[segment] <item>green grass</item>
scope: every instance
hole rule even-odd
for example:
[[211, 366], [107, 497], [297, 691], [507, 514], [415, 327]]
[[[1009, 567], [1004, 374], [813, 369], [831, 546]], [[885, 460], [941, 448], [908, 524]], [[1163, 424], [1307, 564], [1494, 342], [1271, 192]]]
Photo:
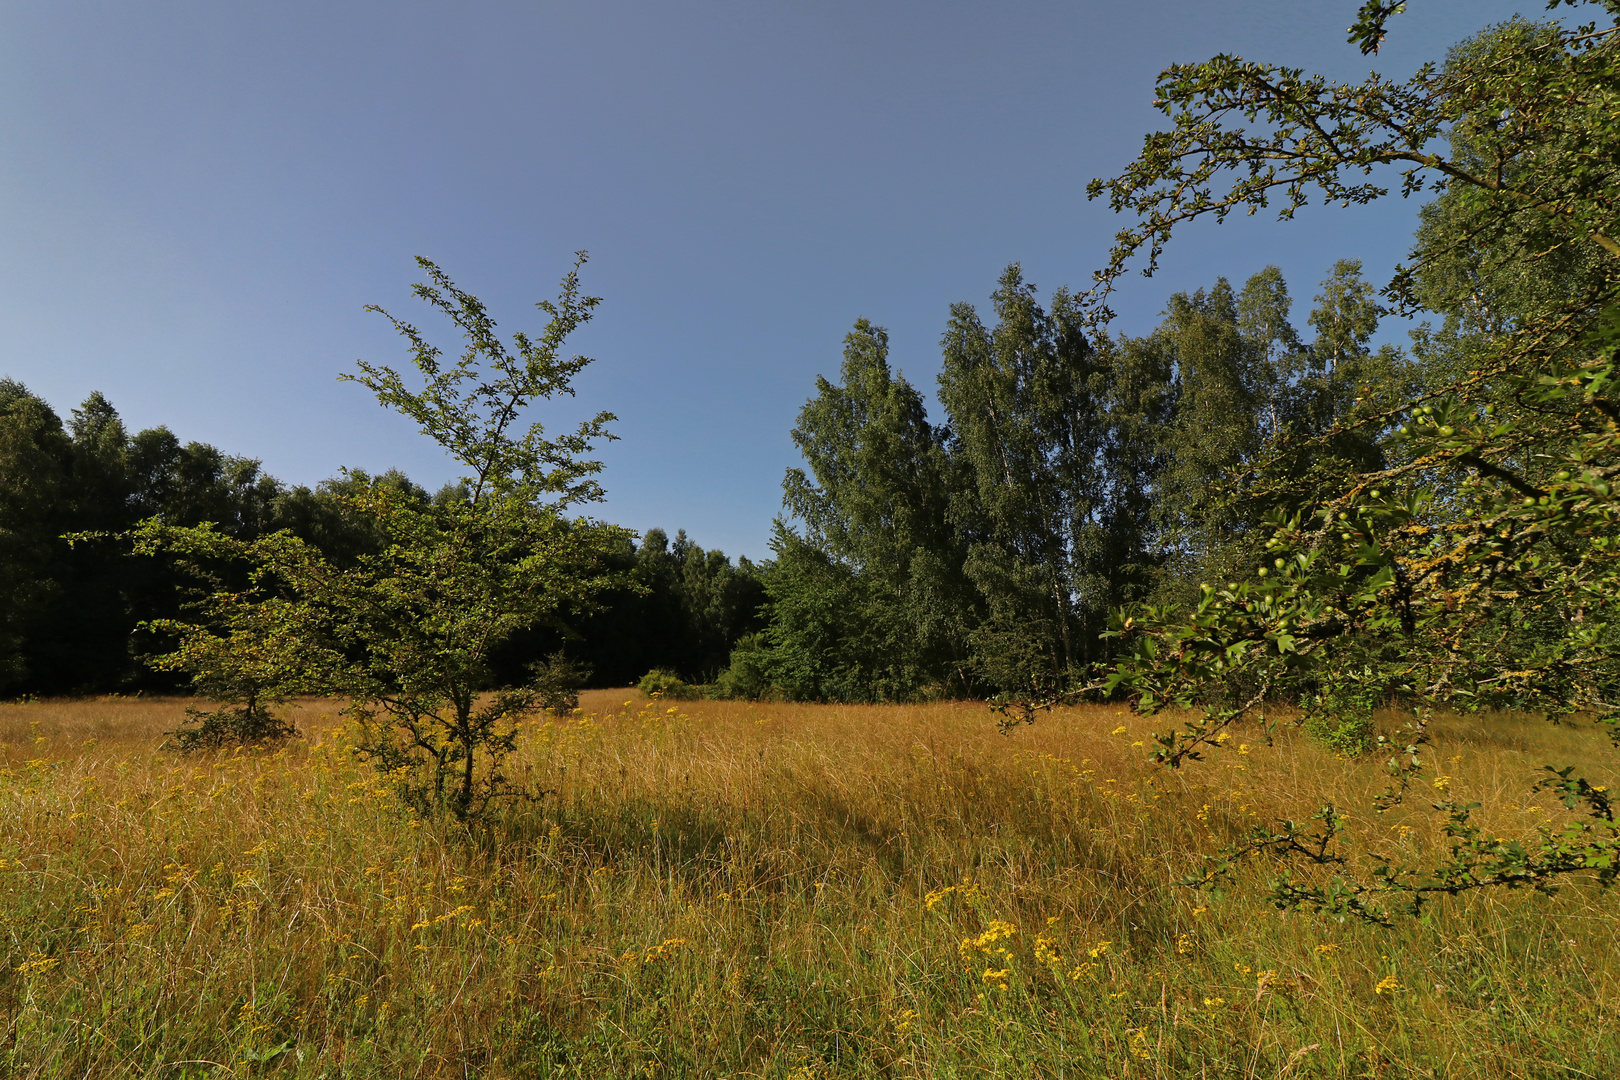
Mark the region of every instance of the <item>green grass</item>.
[[[516, 769], [549, 793], [474, 835], [412, 817], [348, 751], [344, 732], [312, 701], [299, 718], [309, 737], [275, 753], [178, 758], [155, 748], [181, 703], [122, 700], [0, 706], [0, 918], [5, 954], [0, 970], [0, 1073], [20, 1077], [378, 1076], [1047, 1077], [1603, 1077], [1620, 1068], [1615, 897], [1575, 883], [1554, 897], [1502, 892], [1463, 897], [1390, 930], [1273, 911], [1260, 900], [1269, 866], [1253, 865], [1220, 897], [1172, 885], [1255, 820], [1304, 816], [1329, 797], [1346, 808], [1359, 859], [1419, 853], [1437, 835], [1423, 799], [1383, 816], [1356, 810], [1383, 781], [1376, 763], [1343, 760], [1298, 736], [1245, 747], [1172, 775], [1140, 764], [1149, 722], [1110, 708], [1072, 710], [1002, 738], [983, 706], [843, 707], [647, 702], [592, 694], [583, 716], [529, 726]], [[1499, 835], [1530, 834], [1563, 811], [1522, 802], [1540, 763], [1604, 761], [1601, 734], [1498, 716], [1441, 723], [1434, 756], [1454, 795], [1485, 803], [1482, 821]]]

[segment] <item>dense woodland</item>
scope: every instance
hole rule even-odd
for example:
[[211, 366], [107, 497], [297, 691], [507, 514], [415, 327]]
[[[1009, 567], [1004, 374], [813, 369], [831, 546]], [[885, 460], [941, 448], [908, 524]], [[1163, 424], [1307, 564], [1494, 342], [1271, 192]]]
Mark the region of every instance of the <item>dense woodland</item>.
[[[1356, 262], [1340, 261], [1318, 290], [1303, 334], [1294, 326], [1291, 294], [1278, 268], [1267, 267], [1236, 289], [1223, 277], [1206, 290], [1171, 296], [1159, 326], [1142, 338], [1088, 332], [1073, 296], [1061, 290], [1044, 306], [1015, 265], [1001, 275], [987, 314], [964, 302], [950, 308], [937, 391], [944, 423], [931, 424], [921, 392], [888, 367], [885, 331], [862, 320], [847, 337], [839, 384], [821, 379], [793, 434], [810, 468], [789, 471], [784, 485], [790, 518], [776, 523], [767, 587], [773, 606], [759, 661], [789, 696], [815, 700], [898, 700], [921, 695], [968, 696], [1043, 688], [1109, 657], [1108, 616], [1123, 604], [1191, 597], [1198, 581], [1244, 559], [1265, 504], [1235, 498], [1264, 451], [1286, 438], [1327, 433], [1358, 407], [1407, 393], [1424, 377], [1422, 367], [1399, 349], [1370, 347], [1382, 310]], [[1371, 462], [1383, 454], [1376, 438], [1357, 433], [1316, 451]]]
[[[344, 500], [359, 489], [388, 488], [424, 505], [453, 501], [463, 494], [455, 484], [431, 495], [397, 471], [374, 476], [355, 470], [313, 488], [285, 485], [262, 471], [259, 463], [198, 442], [184, 443], [165, 426], [129, 435], [112, 404], [95, 392], [63, 422], [47, 403], [11, 380], [0, 382], [0, 696], [177, 690], [188, 685], [184, 677], [151, 669], [142, 658], [163, 651], [170, 643], [140, 624], [185, 616], [199, 594], [196, 576], [167, 558], [132, 554], [126, 541], [114, 538], [69, 542], [69, 534], [98, 531], [118, 534], [151, 517], [182, 527], [211, 522], [230, 537], [248, 540], [286, 529], [342, 565], [382, 543], [376, 527]], [[656, 666], [702, 680], [726, 666], [733, 641], [761, 627], [759, 610], [764, 599], [758, 567], [699, 547], [679, 532], [673, 541], [656, 528], [633, 544], [625, 537], [610, 558], [625, 581], [586, 609], [571, 611], [518, 637], [495, 658], [494, 682], [522, 679], [524, 664], [562, 648], [600, 685], [628, 685]]]
[[[521, 680], [525, 666], [560, 649], [598, 685], [628, 685], [657, 668], [725, 694], [819, 700], [896, 700], [1018, 690], [1107, 656], [1106, 614], [1124, 602], [1185, 592], [1188, 580], [1231, 554], [1254, 517], [1215, 505], [1210, 492], [1287, 428], [1323, 428], [1344, 414], [1365, 384], [1405, 393], [1418, 371], [1402, 352], [1368, 349], [1381, 309], [1355, 263], [1341, 261], [1319, 291], [1303, 338], [1290, 322], [1291, 295], [1274, 266], [1234, 290], [1223, 278], [1206, 291], [1172, 296], [1161, 326], [1144, 338], [1087, 337], [1061, 291], [1048, 307], [1010, 266], [992, 296], [992, 324], [968, 303], [951, 307], [938, 390], [946, 422], [932, 424], [922, 394], [888, 365], [886, 331], [861, 319], [847, 337], [837, 384], [821, 378], [793, 433], [809, 468], [790, 470], [784, 483], [787, 517], [775, 523], [772, 560], [758, 566], [653, 528], [638, 540], [622, 535], [610, 561], [624, 579], [593, 600], [515, 635], [493, 659], [492, 681]], [[5, 576], [0, 695], [176, 690], [184, 683], [141, 662], [167, 643], [141, 624], [185, 616], [198, 582], [163, 556], [136, 556], [116, 537], [69, 541], [73, 533], [122, 533], [146, 518], [184, 527], [208, 522], [241, 541], [286, 530], [343, 564], [382, 543], [374, 527], [345, 501], [360, 489], [387, 488], [427, 506], [463, 498], [460, 484], [430, 494], [401, 473], [347, 472], [314, 488], [284, 485], [253, 460], [179, 438], [166, 426], [129, 434], [110, 401], [94, 392], [64, 422], [49, 404], [11, 380], [0, 383], [0, 573]], [[1356, 443], [1343, 452], [1377, 456], [1377, 446]]]
[[[1444, 312], [1443, 328], [1418, 331], [1412, 351], [1370, 345], [1384, 310], [1356, 261], [1340, 260], [1318, 287], [1301, 332], [1288, 286], [1276, 266], [1254, 274], [1237, 290], [1223, 277], [1206, 290], [1170, 296], [1160, 324], [1144, 337], [1087, 333], [1071, 294], [1059, 290], [1045, 306], [1015, 265], [1001, 274], [987, 313], [966, 302], [950, 307], [937, 391], [944, 423], [932, 423], [924, 395], [889, 365], [887, 332], [862, 318], [847, 335], [837, 383], [821, 377], [792, 434], [809, 468], [788, 470], [769, 561], [756, 565], [652, 528], [636, 542], [622, 535], [610, 563], [624, 577], [593, 600], [515, 635], [493, 659], [492, 682], [521, 680], [525, 666], [560, 649], [598, 685], [627, 685], [658, 668], [724, 696], [877, 701], [1038, 691], [1110, 658], [1109, 613], [1130, 602], [1187, 603], [1206, 579], [1226, 577], [1255, 557], [1259, 523], [1273, 504], [1245, 496], [1245, 477], [1281, 445], [1340, 430], [1356, 412], [1375, 413], [1452, 377], [1491, 330], [1467, 306]], [[346, 501], [361, 489], [386, 488], [428, 506], [462, 498], [461, 484], [431, 494], [399, 472], [348, 471], [314, 488], [282, 484], [253, 460], [179, 438], [165, 426], [129, 435], [111, 402], [95, 392], [63, 422], [49, 404], [13, 380], [0, 383], [0, 572], [7, 582], [0, 620], [0, 693], [12, 695], [178, 690], [184, 682], [141, 661], [167, 644], [141, 624], [184, 615], [198, 583], [163, 556], [136, 556], [117, 538], [68, 541], [75, 532], [121, 532], [148, 518], [186, 527], [208, 522], [244, 541], [286, 529], [342, 564], [378, 547], [380, 536]], [[1390, 428], [1344, 432], [1298, 455], [1301, 472], [1327, 454], [1368, 469], [1385, 463]], [[1444, 205], [1426, 212], [1427, 229], [1445, 225]]]

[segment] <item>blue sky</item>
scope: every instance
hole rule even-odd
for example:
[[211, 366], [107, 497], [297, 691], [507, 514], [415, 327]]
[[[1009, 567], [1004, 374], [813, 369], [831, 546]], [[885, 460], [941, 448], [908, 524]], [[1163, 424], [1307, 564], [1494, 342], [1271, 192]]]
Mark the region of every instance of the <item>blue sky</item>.
[[[1343, 39], [1358, 0], [1146, 0], [1136, 3], [781, 2], [593, 3], [131, 3], [12, 2], [0, 7], [0, 375], [18, 378], [65, 413], [94, 389], [107, 393], [132, 429], [157, 425], [261, 461], [283, 480], [312, 484], [344, 467], [400, 467], [431, 488], [457, 473], [432, 444], [338, 375], [356, 359], [403, 364], [403, 346], [367, 302], [412, 318], [413, 255], [428, 255], [488, 304], [505, 331], [539, 326], [532, 302], [551, 295], [577, 248], [591, 251], [584, 284], [605, 301], [575, 345], [598, 360], [578, 382], [579, 398], [542, 409], [541, 419], [564, 426], [599, 408], [617, 412], [620, 441], [605, 449], [607, 501], [592, 512], [638, 530], [657, 525], [735, 554], [763, 557], [785, 467], [798, 463], [788, 432], [818, 373], [836, 375], [843, 334], [863, 315], [891, 330], [892, 361], [931, 398], [948, 304], [985, 300], [1003, 266], [1017, 260], [1042, 290], [1087, 284], [1120, 221], [1083, 191], [1089, 178], [1119, 171], [1160, 116], [1150, 108], [1154, 75], [1167, 64], [1229, 52], [1358, 79], [1369, 67], [1403, 76], [1465, 34], [1518, 11], [1540, 16], [1540, 1], [1424, 0], [1394, 23], [1390, 44], [1372, 65]], [[1379, 280], [1404, 253], [1417, 206], [1394, 199], [1369, 209], [1307, 211], [1286, 226], [1254, 218], [1188, 231], [1153, 280], [1133, 278], [1116, 302], [1123, 332], [1146, 332], [1170, 292], [1282, 266], [1302, 325], [1317, 284], [1337, 257], [1359, 257]]]

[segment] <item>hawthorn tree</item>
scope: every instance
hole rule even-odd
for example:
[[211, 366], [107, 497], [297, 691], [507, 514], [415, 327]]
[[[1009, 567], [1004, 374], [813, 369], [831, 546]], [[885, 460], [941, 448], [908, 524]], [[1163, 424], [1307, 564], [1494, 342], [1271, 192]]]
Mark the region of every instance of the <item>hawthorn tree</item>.
[[[1171, 705], [1198, 710], [1184, 729], [1159, 733], [1155, 760], [1174, 768], [1221, 747], [1231, 726], [1281, 699], [1303, 703], [1307, 723], [1349, 749], [1370, 743], [1372, 705], [1394, 698], [1411, 710], [1405, 730], [1376, 740], [1389, 759], [1391, 782], [1375, 809], [1400, 803], [1421, 771], [1431, 711], [1496, 707], [1620, 722], [1620, 503], [1620, 400], [1614, 383], [1620, 340], [1620, 246], [1612, 235], [1620, 204], [1620, 27], [1512, 21], [1476, 36], [1402, 83], [1375, 75], [1356, 85], [1226, 55], [1163, 72], [1155, 105], [1171, 119], [1121, 175], [1089, 189], [1137, 220], [1122, 231], [1089, 299], [1095, 321], [1108, 319], [1107, 294], [1139, 255], [1150, 275], [1174, 230], [1185, 222], [1278, 206], [1286, 220], [1314, 194], [1329, 203], [1367, 203], [1391, 192], [1434, 194], [1411, 257], [1383, 292], [1398, 312], [1439, 311], [1468, 347], [1417, 395], [1392, 403], [1373, 388], [1324, 431], [1282, 430], [1270, 441], [1248, 490], [1228, 497], [1269, 503], [1265, 557], [1232, 581], [1206, 583], [1191, 608], [1141, 607], [1119, 613], [1111, 631], [1127, 655], [1098, 682], [1149, 715]], [[1548, 766], [1539, 783], [1583, 815], [1529, 843], [1489, 837], [1470, 820], [1474, 807], [1444, 797], [1433, 805], [1449, 843], [1435, 858], [1405, 864], [1359, 863], [1338, 844], [1339, 814], [1326, 805], [1311, 823], [1264, 826], [1213, 864], [1201, 880], [1212, 885], [1237, 861], [1264, 852], [1290, 856], [1272, 888], [1277, 904], [1381, 920], [1418, 910], [1428, 898], [1491, 886], [1551, 888], [1566, 874], [1588, 874], [1607, 886], [1620, 874], [1620, 832], [1608, 794], [1567, 767]], [[1364, 5], [1350, 41], [1374, 53], [1398, 4]], [[1375, 460], [1326, 452], [1350, 436], [1381, 445]], [[1020, 702], [1007, 716], [1027, 719], [1050, 700]], [[1612, 22], [1620, 21], [1620, 2], [1603, 0]]]
[[209, 596], [202, 621], [175, 627], [183, 643], [178, 658], [158, 661], [195, 671], [200, 684], [247, 670], [261, 699], [310, 686], [347, 697], [362, 733], [357, 750], [393, 779], [408, 803], [425, 813], [444, 808], [463, 819], [479, 816], [490, 800], [512, 792], [500, 764], [515, 747], [519, 720], [558, 698], [552, 664], [525, 685], [491, 689], [491, 653], [514, 634], [552, 619], [565, 607], [578, 611], [606, 586], [626, 584], [606, 568], [608, 555], [625, 541], [619, 528], [566, 514], [572, 506], [601, 499], [600, 464], [586, 457], [615, 417], [604, 411], [556, 438], [525, 416], [534, 403], [573, 393], [572, 380], [591, 360], [563, 352], [568, 336], [589, 319], [600, 299], [579, 292], [580, 253], [556, 300], [536, 305], [550, 318], [537, 338], [518, 332], [505, 344], [482, 302], [457, 287], [434, 263], [417, 259], [429, 278], [413, 294], [460, 329], [465, 347], [450, 361], [413, 325], [377, 307], [407, 341], [414, 376], [364, 361], [347, 378], [373, 391], [380, 403], [407, 416], [467, 470], [461, 481], [432, 499], [388, 483], [348, 484], [342, 497], [351, 512], [373, 524], [381, 543], [341, 566], [286, 531], [241, 542], [206, 528], [183, 529], [148, 520], [135, 531], [137, 552], [175, 552], [199, 564], [214, 560], [250, 566], [254, 591]]

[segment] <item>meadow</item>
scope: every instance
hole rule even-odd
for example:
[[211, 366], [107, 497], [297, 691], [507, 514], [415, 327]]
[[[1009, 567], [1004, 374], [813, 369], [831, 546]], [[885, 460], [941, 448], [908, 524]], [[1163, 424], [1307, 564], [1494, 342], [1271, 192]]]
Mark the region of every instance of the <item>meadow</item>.
[[1620, 925], [1613, 896], [1576, 882], [1550, 897], [1524, 891], [1465, 894], [1389, 928], [1274, 910], [1262, 896], [1276, 865], [1252, 862], [1218, 895], [1175, 884], [1252, 824], [1340, 805], [1360, 860], [1417, 856], [1437, 841], [1432, 786], [1483, 805], [1479, 823], [1496, 836], [1527, 836], [1559, 822], [1562, 806], [1524, 794], [1542, 763], [1605, 762], [1608, 741], [1595, 729], [1512, 717], [1441, 718], [1422, 790], [1382, 816], [1366, 808], [1386, 779], [1379, 762], [1341, 758], [1288, 729], [1269, 745], [1252, 729], [1207, 760], [1172, 773], [1142, 763], [1152, 722], [1110, 705], [1061, 711], [1003, 737], [984, 705], [840, 706], [654, 701], [623, 690], [587, 693], [577, 714], [527, 723], [513, 772], [546, 795], [509, 806], [480, 831], [411, 815], [377, 774], [354, 759], [337, 704], [308, 699], [294, 710], [304, 736], [277, 749], [182, 757], [159, 748], [184, 701], [116, 698], [0, 704], [0, 1019], [0, 1073], [8, 1077], [1273, 1077], [1601, 1077], [1620, 1071]]

